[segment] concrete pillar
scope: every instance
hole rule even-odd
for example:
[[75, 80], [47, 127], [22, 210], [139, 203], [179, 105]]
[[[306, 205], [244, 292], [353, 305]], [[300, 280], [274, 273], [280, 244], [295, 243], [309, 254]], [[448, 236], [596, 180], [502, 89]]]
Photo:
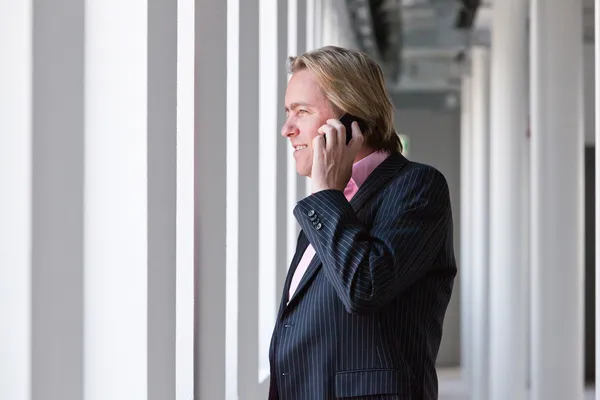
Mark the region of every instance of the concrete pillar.
[[526, 303], [524, 285], [526, 268], [523, 264], [521, 228], [522, 204], [520, 191], [522, 170], [521, 139], [526, 131], [527, 102], [526, 97], [526, 51], [527, 33], [526, 29], [527, 5], [526, 0], [506, 0], [494, 4], [492, 13], [491, 70], [491, 123], [490, 154], [491, 170], [490, 189], [490, 386], [488, 395], [491, 400], [519, 400], [525, 398], [527, 323], [524, 307]]
[[471, 259], [472, 295], [470, 302], [473, 308], [472, 315], [472, 343], [473, 355], [472, 359], [473, 377], [471, 389], [471, 396], [476, 399], [485, 399], [489, 391], [489, 291], [489, 267], [490, 263], [489, 252], [489, 221], [490, 141], [490, 126], [489, 122], [490, 104], [490, 64], [489, 49], [484, 47], [475, 47], [471, 49], [472, 71], [471, 89], [472, 93], [472, 159], [471, 164], [473, 177], [471, 208], [472, 206]]
[[463, 382], [464, 380], [471, 389], [473, 372], [472, 361], [473, 348], [472, 341], [472, 271], [473, 267], [472, 260], [472, 182], [473, 173], [472, 162], [473, 158], [472, 127], [472, 77], [466, 73], [462, 78], [461, 97], [461, 192], [460, 211], [461, 215], [460, 222], [461, 231], [460, 248], [460, 258], [461, 316], [461, 365]]
[[531, 177], [532, 293], [532, 398], [536, 400], [567, 399], [583, 399], [584, 249], [584, 179], [583, 92], [582, 67], [583, 53], [582, 30], [582, 1], [531, 0], [531, 79], [532, 139]]

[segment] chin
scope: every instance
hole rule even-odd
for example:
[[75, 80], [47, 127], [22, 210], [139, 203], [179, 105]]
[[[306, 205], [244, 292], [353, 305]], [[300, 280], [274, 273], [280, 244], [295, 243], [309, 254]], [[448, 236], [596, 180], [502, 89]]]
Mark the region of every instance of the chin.
[[297, 166], [297, 172], [300, 176], [309, 177], [310, 177], [311, 173], [311, 169], [309, 168], [305, 168], [301, 166]]

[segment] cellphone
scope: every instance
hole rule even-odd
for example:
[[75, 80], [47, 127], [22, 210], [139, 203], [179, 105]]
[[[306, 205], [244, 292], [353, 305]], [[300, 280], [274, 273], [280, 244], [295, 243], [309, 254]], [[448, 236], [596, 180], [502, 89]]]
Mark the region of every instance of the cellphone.
[[348, 144], [352, 138], [352, 129], [351, 125], [353, 121], [358, 122], [359, 128], [363, 133], [367, 130], [367, 126], [365, 122], [361, 119], [357, 117], [351, 115], [351, 114], [346, 113], [338, 120], [345, 126], [346, 132], [346, 144]]

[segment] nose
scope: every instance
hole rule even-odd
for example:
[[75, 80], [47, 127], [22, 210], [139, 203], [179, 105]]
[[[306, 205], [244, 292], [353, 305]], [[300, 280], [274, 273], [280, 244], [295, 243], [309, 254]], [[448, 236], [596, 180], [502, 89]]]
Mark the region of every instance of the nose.
[[281, 131], [281, 135], [286, 138], [289, 138], [293, 136], [297, 136], [299, 133], [299, 131], [295, 124], [290, 123], [290, 121], [286, 121], [282, 127]]

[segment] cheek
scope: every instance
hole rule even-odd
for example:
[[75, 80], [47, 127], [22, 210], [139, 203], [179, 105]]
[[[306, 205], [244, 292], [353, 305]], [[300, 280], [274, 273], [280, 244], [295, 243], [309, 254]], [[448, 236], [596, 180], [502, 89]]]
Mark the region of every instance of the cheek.
[[323, 124], [319, 123], [315, 121], [304, 121], [300, 124], [298, 124], [301, 134], [303, 138], [309, 146], [312, 146], [312, 141], [315, 137], [319, 135], [318, 130]]

